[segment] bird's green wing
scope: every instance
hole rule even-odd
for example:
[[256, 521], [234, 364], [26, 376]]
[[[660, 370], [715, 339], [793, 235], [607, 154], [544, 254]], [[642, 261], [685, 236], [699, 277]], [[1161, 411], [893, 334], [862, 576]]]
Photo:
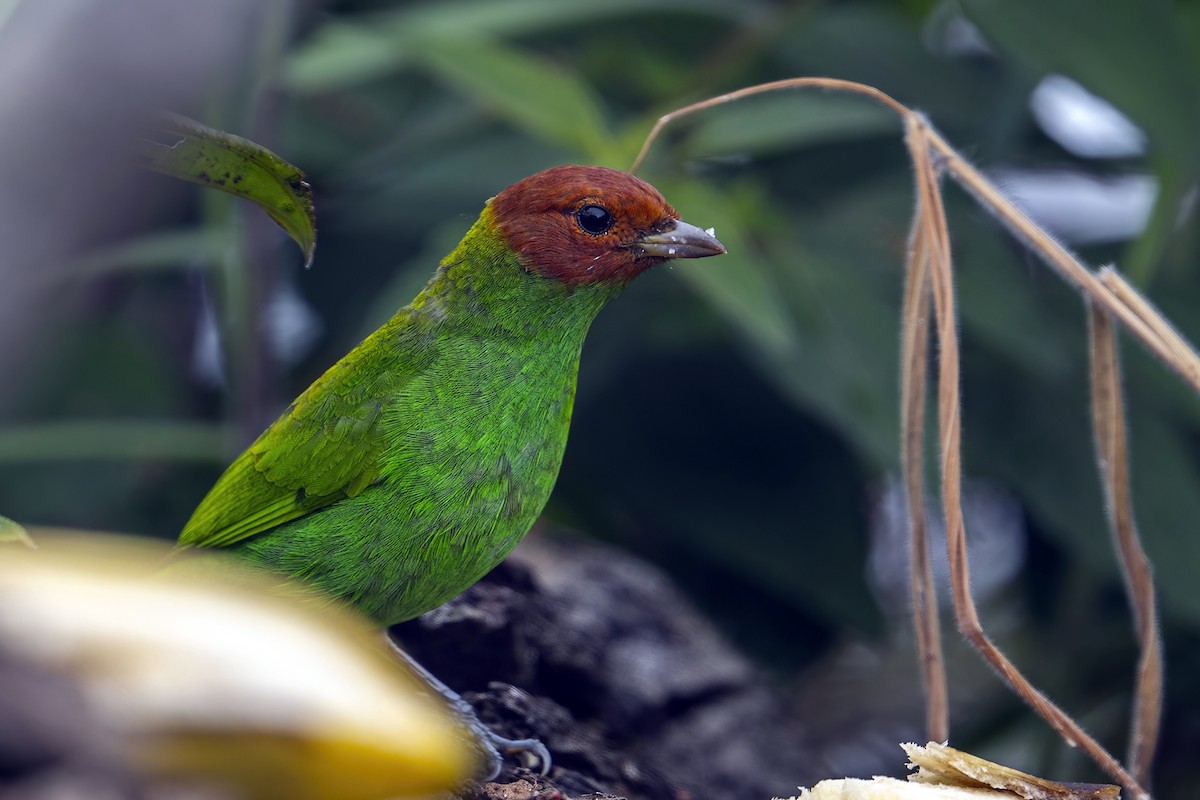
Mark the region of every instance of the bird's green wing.
[[432, 349], [407, 347], [415, 337], [406, 336], [406, 321], [398, 315], [320, 377], [228, 468], [200, 504], [179, 537], [179, 547], [226, 547], [361, 492], [378, 478], [383, 441], [380, 426], [385, 404], [400, 394], [404, 386], [424, 370], [433, 359]]

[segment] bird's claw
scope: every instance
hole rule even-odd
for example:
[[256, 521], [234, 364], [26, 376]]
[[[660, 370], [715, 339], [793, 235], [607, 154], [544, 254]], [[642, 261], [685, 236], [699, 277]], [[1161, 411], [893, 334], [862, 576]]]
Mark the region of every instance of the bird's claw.
[[505, 754], [519, 756], [523, 766], [531, 770], [536, 770], [541, 777], [549, 773], [552, 762], [551, 755], [546, 747], [540, 740], [532, 738], [522, 739], [509, 739], [494, 732], [478, 718], [470, 704], [463, 701], [455, 704], [455, 711], [479, 744], [485, 755], [485, 768], [483, 778], [485, 782], [493, 780], [500, 774]]
[[537, 773], [543, 777], [549, 772], [552, 762], [549, 751], [543, 743], [536, 739], [508, 739], [494, 732], [480, 720], [471, 704], [433, 675], [402, 649], [385, 633], [384, 639], [392, 651], [426, 687], [448, 704], [465, 728], [470, 732], [482, 751], [485, 759], [483, 781], [490, 781], [498, 776], [503, 765], [503, 755], [518, 755], [526, 768], [533, 770], [535, 765], [540, 766]]
[[519, 756], [525, 767], [536, 772], [541, 776], [546, 776], [552, 763], [549, 751], [541, 741], [533, 738], [521, 739], [507, 739], [488, 729], [485, 741], [486, 745], [498, 753]]

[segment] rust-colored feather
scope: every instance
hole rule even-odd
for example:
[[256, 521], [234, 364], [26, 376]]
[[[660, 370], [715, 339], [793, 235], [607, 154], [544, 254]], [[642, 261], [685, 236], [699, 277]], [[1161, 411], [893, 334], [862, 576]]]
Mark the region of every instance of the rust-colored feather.
[[[602, 282], [627, 283], [647, 268], [666, 260], [640, 252], [634, 245], [640, 236], [664, 230], [679, 216], [654, 187], [633, 175], [609, 168], [570, 165], [546, 170], [508, 187], [491, 201], [496, 223], [526, 269], [570, 285]], [[580, 226], [575, 214], [588, 205], [599, 205], [615, 217], [613, 226], [603, 234], [590, 234]]]

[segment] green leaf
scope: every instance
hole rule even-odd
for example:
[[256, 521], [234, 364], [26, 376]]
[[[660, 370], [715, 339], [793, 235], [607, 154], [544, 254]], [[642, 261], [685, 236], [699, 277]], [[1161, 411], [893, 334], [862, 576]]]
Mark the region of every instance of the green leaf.
[[522, 35], [560, 28], [579, 28], [610, 18], [658, 13], [708, 14], [746, 21], [748, 4], [714, 0], [609, 0], [603, 3], [564, 3], [559, 0], [508, 0], [502, 4], [491, 0], [463, 0], [402, 7], [348, 21], [336, 21], [324, 24], [310, 40], [292, 56], [285, 68], [284, 79], [290, 89], [301, 92], [329, 92], [385, 76], [411, 64], [411, 48], [429, 39], [474, 39]]
[[23, 544], [36, 550], [36, 546], [26, 530], [21, 525], [6, 517], [0, 515], [0, 545], [15, 543]]
[[[704, 183], [668, 184], [662, 191], [674, 199], [684, 218], [701, 225], [711, 220], [730, 254], [698, 270], [682, 266], [674, 269], [724, 316], [746, 343], [753, 364], [789, 397], [841, 432], [872, 465], [894, 465], [898, 440], [896, 332], [898, 328], [899, 269], [869, 251], [877, 237], [896, 236], [903, 242], [905, 220], [900, 210], [891, 224], [887, 215], [874, 208], [871, 214], [856, 206], [836, 207], [824, 215], [811, 213], [804, 219], [785, 219], [772, 208], [769, 199], [729, 186], [720, 195]], [[861, 242], [865, 253], [852, 259], [831, 261], [821, 255], [820, 236]], [[769, 229], [778, 232], [772, 236], [756, 236], [751, 232]], [[873, 220], [880, 232], [864, 227], [863, 218]]]
[[[1200, 482], [1200, 470], [1195, 457], [1194, 442], [1178, 433], [1178, 422], [1154, 406], [1158, 397], [1145, 397], [1146, 392], [1133, 392], [1129, 421], [1133, 493], [1139, 527], [1148, 554], [1155, 567], [1154, 574], [1164, 606], [1196, 623], [1200, 621], [1200, 594], [1196, 590], [1196, 565], [1200, 563], [1200, 537], [1195, 536], [1194, 521], [1200, 518], [1200, 497], [1194, 489]], [[1108, 535], [1099, 534], [1100, 546], [1111, 547]]]
[[157, 130], [170, 144], [146, 140], [141, 151], [148, 169], [232, 194], [250, 200], [259, 206], [296, 241], [304, 255], [306, 268], [311, 265], [316, 243], [316, 228], [311, 189], [301, 171], [262, 146], [243, 138], [216, 130], [179, 115], [167, 114]]
[[684, 150], [689, 157], [697, 157], [746, 152], [762, 153], [787, 152], [824, 142], [842, 142], [849, 139], [899, 132], [900, 125], [894, 113], [856, 97], [786, 92], [745, 101], [732, 109], [706, 114], [688, 139]]
[[1066, 74], [1122, 110], [1144, 129], [1160, 155], [1193, 176], [1200, 170], [1200, 87], [1193, 58], [1180, 31], [1173, 5], [1162, 0], [1144, 0], [1134, 3], [1123, 0], [960, 0], [967, 15], [989, 39], [1034, 71]]
[[714, 222], [716, 235], [728, 249], [728, 255], [709, 263], [668, 262], [668, 268], [688, 284], [763, 352], [782, 359], [797, 336], [777, 282], [772, 272], [752, 245], [751, 229], [745, 215], [731, 199], [714, 191], [711, 186], [700, 181], [663, 180], [654, 182], [666, 196], [676, 198], [677, 209], [683, 218], [701, 226]]
[[1011, 259], [1012, 241], [1008, 234], [981, 220], [976, 206], [960, 196], [950, 196], [947, 203], [951, 231], [956, 235], [953, 245], [954, 271], [962, 333], [990, 353], [985, 357], [1007, 359], [1006, 369], [1014, 367], [1039, 379], [1048, 380], [1070, 372], [1079, 354], [1068, 345], [1082, 334], [1083, 318], [1076, 311], [1074, 298], [1050, 276], [1016, 270], [1006, 262]]
[[1135, 285], [1144, 290], [1149, 287], [1156, 267], [1162, 259], [1177, 231], [1193, 214], [1193, 193], [1194, 181], [1165, 162], [1160, 162], [1156, 171], [1158, 186], [1157, 197], [1151, 214], [1140, 236], [1131, 243], [1122, 260], [1122, 268], [1126, 275]]
[[84, 277], [120, 271], [131, 272], [214, 265], [231, 243], [221, 229], [211, 228], [186, 228], [153, 233], [92, 252], [68, 264], [62, 271], [66, 277]]
[[424, 36], [518, 36], [562, 28], [577, 28], [615, 17], [667, 13], [705, 14], [743, 20], [751, 15], [754, 4], [712, 0], [608, 0], [602, 3], [564, 3], [559, 0], [507, 0], [503, 4], [491, 0], [460, 0], [456, 2], [429, 3], [415, 10], [406, 20]]
[[1197, 14], [1185, 5], [1156, 0], [1132, 3], [1121, 0], [961, 0], [965, 11], [987, 37], [1031, 71], [1066, 74], [1123, 111], [1147, 134], [1160, 188], [1148, 225], [1122, 260], [1131, 279], [1144, 288], [1150, 285], [1155, 269], [1173, 240], [1178, 240], [1181, 215], [1190, 207], [1189, 190], [1200, 174], [1200, 73], [1198, 69]]
[[154, 460], [222, 464], [229, 458], [226, 446], [230, 432], [225, 426], [199, 423], [108, 421], [74, 421], [69, 422], [34, 424], [0, 430], [0, 463], [19, 463], [76, 460]]
[[544, 140], [585, 153], [594, 161], [604, 161], [609, 149], [606, 127], [599, 103], [589, 88], [568, 68], [493, 42], [459, 39], [429, 39], [415, 46], [415, 54], [423, 64], [443, 79], [467, 92], [520, 128]]
[[407, 48], [408, 38], [406, 29], [375, 20], [348, 22], [334, 21], [323, 25], [313, 39], [289, 58], [284, 67], [283, 79], [288, 88], [296, 92], [332, 92], [392, 73], [411, 62], [411, 56]]

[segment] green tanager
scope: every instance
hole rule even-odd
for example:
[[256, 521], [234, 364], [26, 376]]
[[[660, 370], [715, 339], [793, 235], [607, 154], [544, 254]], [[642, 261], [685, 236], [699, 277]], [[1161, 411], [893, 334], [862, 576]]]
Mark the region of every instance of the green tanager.
[[182, 548], [217, 548], [299, 580], [357, 608], [383, 627], [412, 618], [455, 597], [503, 560], [531, 527], [551, 493], [564, 453], [584, 337], [598, 312], [644, 270], [669, 259], [706, 257], [726, 252], [713, 233], [683, 222], [655, 188], [631, 174], [599, 167], [565, 166], [543, 171], [510, 186], [486, 203], [481, 215], [416, 298], [321, 376], [230, 466], [199, 505], [178, 538]]

